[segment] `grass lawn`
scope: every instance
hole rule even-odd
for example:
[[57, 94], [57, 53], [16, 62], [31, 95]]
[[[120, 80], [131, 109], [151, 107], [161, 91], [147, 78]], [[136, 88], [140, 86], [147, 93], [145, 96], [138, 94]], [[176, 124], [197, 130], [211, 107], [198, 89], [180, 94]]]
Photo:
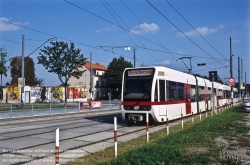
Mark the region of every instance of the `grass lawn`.
[[[184, 127], [183, 131], [180, 124], [170, 127], [170, 133], [168, 137], [166, 134], [166, 129], [150, 134], [150, 143], [146, 144], [146, 136], [141, 137], [118, 145], [118, 157], [114, 159], [114, 147], [108, 148], [102, 151], [83, 157], [77, 162], [70, 162], [65, 165], [90, 165], [94, 164], [109, 165], [163, 165], [188, 164], [192, 165], [205, 164], [237, 164], [244, 163], [243, 160], [250, 160], [250, 114], [245, 112], [239, 107], [234, 107], [212, 116], [208, 115], [207, 119], [204, 115], [201, 121], [200, 121], [199, 117], [195, 119], [193, 125], [190, 120], [184, 123]], [[245, 125], [247, 121], [249, 125]]]

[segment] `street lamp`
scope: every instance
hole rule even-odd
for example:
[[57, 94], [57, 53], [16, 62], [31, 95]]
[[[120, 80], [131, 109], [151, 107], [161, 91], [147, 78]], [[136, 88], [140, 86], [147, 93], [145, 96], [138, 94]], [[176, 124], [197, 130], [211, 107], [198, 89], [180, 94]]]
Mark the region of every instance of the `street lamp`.
[[[24, 100], [23, 102], [24, 94], [25, 79], [24, 72], [24, 35], [22, 35], [22, 80], [21, 95], [21, 106], [23, 109], [24, 105]], [[55, 43], [53, 42], [57, 39], [55, 38], [51, 38], [47, 40], [41, 45], [32, 52], [26, 57], [29, 57], [31, 55], [41, 47], [49, 41], [51, 42], [49, 43]]]
[[[134, 55], [133, 59], [134, 57], [134, 67], [136, 67], [136, 51], [135, 46], [133, 52], [134, 52], [133, 56]], [[125, 46], [125, 50], [130, 50], [130, 46]]]

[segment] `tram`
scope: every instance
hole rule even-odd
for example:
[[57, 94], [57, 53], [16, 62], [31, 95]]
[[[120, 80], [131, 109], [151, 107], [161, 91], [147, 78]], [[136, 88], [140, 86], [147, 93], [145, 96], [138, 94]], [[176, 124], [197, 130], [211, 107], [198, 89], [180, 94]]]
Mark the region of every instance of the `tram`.
[[[149, 115], [149, 119], [155, 122], [162, 122], [166, 121], [166, 116], [170, 121], [182, 117], [180, 115], [187, 116], [201, 112], [212, 110], [213, 105], [218, 108], [231, 104], [230, 93], [231, 87], [199, 77], [185, 73], [176, 70], [161, 66], [157, 66], [153, 67], [126, 68], [123, 73], [123, 77], [121, 95], [121, 104], [122, 120], [130, 120], [135, 123], [145, 121], [147, 112]], [[237, 93], [237, 89], [233, 88], [234, 92]]]

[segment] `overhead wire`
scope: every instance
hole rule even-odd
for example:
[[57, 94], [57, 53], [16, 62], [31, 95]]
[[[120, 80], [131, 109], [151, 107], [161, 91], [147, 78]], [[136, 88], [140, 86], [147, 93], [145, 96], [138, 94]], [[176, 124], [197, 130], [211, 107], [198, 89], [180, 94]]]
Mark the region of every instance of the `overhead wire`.
[[[206, 43], [208, 43], [218, 54], [224, 58], [224, 60], [226, 60], [230, 61], [230, 60], [223, 56], [210, 42], [202, 35], [197, 31], [194, 27], [181, 13], [167, 0], [164, 1], [167, 2], [172, 9], [173, 7], [173, 9], [177, 14], [178, 12], [178, 16], [179, 14], [182, 19], [183, 17], [183, 21], [184, 19], [186, 23], [191, 27], [192, 27], [192, 28], [202, 39], [206, 41]], [[234, 66], [235, 70], [238, 70], [235, 68]]]
[[[0, 20], [0, 21], [11, 24], [24, 28], [34, 31], [44, 34], [58, 38], [60, 38], [64, 40], [76, 43], [82, 45], [94, 48], [96, 48], [90, 45], [85, 44], [74, 41], [61, 37], [54, 35], [41, 31], [30, 28], [17, 24], [2, 20]], [[98, 17], [115, 25], [121, 28], [134, 34], [135, 35], [148, 41], [159, 46], [162, 46], [154, 42], [147, 39], [146, 38], [139, 35], [130, 31], [129, 30], [122, 27], [109, 21], [108, 20], [101, 17], [78, 6], [66, 0], [63, 1], [65, 1], [72, 5], [81, 9], [94, 15], [97, 17]]]
[[[171, 52], [175, 53], [175, 52], [165, 47], [155, 36], [144, 24], [136, 15], [126, 4], [123, 0], [121, 0], [122, 2], [125, 6], [133, 15], [144, 27], [153, 37], [161, 46], [162, 47], [167, 50]], [[174, 60], [175, 58], [171, 55]], [[185, 68], [181, 65], [183, 69]], [[178, 62], [177, 63], [180, 65]]]
[[[36, 30], [29, 28], [19, 25], [17, 25], [31, 30], [33, 30], [44, 34], [53, 36], [59, 38], [69, 41], [73, 42], [72, 41], [73, 40], [66, 39], [58, 36], [51, 35], [51, 34]], [[77, 42], [73, 41], [74, 42], [79, 44], [82, 45], [86, 46], [93, 47], [93, 46]], [[134, 33], [134, 35], [137, 35], [137, 36], [147, 40], [148, 41], [149, 41], [151, 40], [149, 40], [144, 37], [140, 36]], [[127, 31], [129, 31], [129, 30], [122, 27], [119, 27]], [[161, 45], [157, 44], [156, 43], [151, 41], [153, 43], [157, 45], [159, 46]], [[96, 16], [103, 19], [103, 18], [98, 16], [94, 14]], [[69, 3], [67, 0], [65, 0], [65, 1]], [[105, 20], [109, 22], [109, 21], [105, 19]], [[111, 22], [110, 22], [110, 23], [114, 24]], [[91, 14], [93, 14], [92, 12]], [[8, 21], [7, 23], [9, 23]]]
[[[55, 35], [45, 32], [31, 28], [17, 24], [10, 22], [2, 20], [0, 20], [1, 21], [5, 23], [11, 24], [17, 26], [33, 31], [43, 34], [54, 37], [68, 41], [73, 43], [77, 43], [77, 44], [89, 47], [96, 49], [103, 50], [97, 47], [98, 46], [94, 46], [86, 44], [85, 44], [75, 41], [62, 37]], [[134, 33], [132, 33], [144, 39], [153, 43], [155, 42], [153, 42], [149, 40], [144, 37], [141, 36]], [[127, 30], [125, 31], [129, 31], [129, 30], [122, 27], [120, 28]], [[120, 26], [116, 24], [114, 24], [117, 26]], [[158, 45], [159, 44], [155, 43], [156, 44]], [[147, 61], [146, 63], [148, 63]]]
[[[14, 41], [8, 40], [9, 39], [4, 39], [1, 37], [0, 36], [0, 40], [2, 40], [14, 43], [21, 44], [22, 44], [22, 43]], [[35, 47], [37, 46], [33, 46], [31, 45], [25, 44], [26, 46]]]
[[[117, 12], [114, 11], [114, 10], [106, 0], [105, 1], [112, 10], [116, 15], [123, 23], [126, 27], [126, 28], [130, 30], [131, 33], [131, 30], [128, 26], [121, 18], [117, 13]], [[140, 42], [143, 47], [145, 47], [143, 43], [140, 41], [136, 35], [134, 35], [135, 37], [138, 41], [139, 42]], [[138, 46], [132, 39], [128, 34], [129, 33], [126, 33], [136, 46], [138, 47]], [[158, 62], [149, 51], [148, 52], [155, 61]]]
[[[180, 32], [189, 40], [196, 46], [206, 54], [212, 58], [214, 58], [209, 54], [197, 44], [183, 32], [179, 29], [181, 28], [179, 28], [171, 21], [161, 12], [151, 3], [147, 0], [146, 0], [151, 7], [152, 7], [161, 15], [172, 25]], [[216, 61], [222, 64], [223, 66], [224, 64], [220, 62], [215, 59], [215, 61]]]
[[167, 0], [165, 0], [170, 6], [172, 8], [184, 19], [186, 23], [192, 27], [198, 35], [210, 45], [215, 51], [225, 59], [226, 59], [212, 44], [206, 39], [195, 29], [193, 25], [192, 26], [190, 22], [189, 24], [189, 22], [176, 8]]
[[162, 47], [162, 45], [156, 43], [148, 39], [133, 32], [123, 27], [108, 20], [102, 17], [97, 15], [98, 14], [94, 14], [94, 13], [83, 8], [73, 3], [68, 1], [69, 0], [63, 0], [66, 2], [73, 6], [74, 6], [86, 12], [99, 18], [116, 26], [127, 31], [128, 31], [133, 34], [139, 37], [144, 39], [149, 42], [159, 46]]
[[[61, 38], [61, 39], [75, 43], [81, 45], [104, 51], [117, 55], [127, 57], [125, 58], [134, 59], [131, 57], [122, 55], [122, 54], [115, 53], [109, 50], [101, 49], [97, 46], [89, 45], [78, 42], [71, 40], [58, 36], [55, 37], [60, 38]], [[56, 36], [48, 33], [47, 33], [37, 30], [23, 26], [14, 24], [14, 23], [3, 21], [6, 23], [12, 24], [18, 26], [22, 26], [20, 27], [24, 28], [34, 31], [44, 34], [52, 36]], [[181, 55], [180, 53], [165, 52], [165, 51], [156, 50], [143, 47], [139, 47], [138, 45], [139, 48], [151, 50], [160, 52], [171, 53], [177, 55]], [[22, 43], [14, 41], [3, 39], [1, 39], [9, 42], [17, 43], [18, 44], [22, 44]], [[147, 64], [154, 65], [153, 63], [148, 62], [140, 60], [138, 61], [140, 61]], [[25, 44], [25, 45], [33, 47], [37, 47], [36, 46]], [[199, 57], [197, 58], [201, 58], [203, 57]], [[0, 21], [2, 21], [1, 19]], [[110, 45], [109, 47], [111, 47]], [[185, 54], [181, 54], [183, 55]], [[206, 58], [205, 56], [204, 58]]]
[[130, 30], [123, 27], [102, 17], [97, 15], [98, 14], [94, 14], [94, 13], [87, 10], [73, 3], [68, 1], [69, 0], [63, 0], [66, 2], [75, 7], [80, 9], [81, 10], [82, 10], [103, 20], [120, 28], [125, 30], [126, 31], [131, 32], [129, 33], [133, 33], [132, 34], [144, 39], [145, 40], [153, 44], [157, 45], [161, 47], [162, 46], [146, 38], [131, 31]]
[[[121, 24], [119, 22], [111, 12], [108, 8], [102, 1], [103, 0], [100, 0], [105, 7], [111, 15], [121, 27]], [[125, 25], [125, 27], [126, 25], [128, 29], [129, 29], [127, 25], [125, 23], [118, 15], [113, 9], [107, 2], [106, 0], [105, 2], [109, 7], [115, 14]], [[135, 42], [124, 29], [123, 30], [125, 33], [130, 39], [134, 44], [135, 45], [137, 45]]]
[[206, 54], [212, 58], [216, 61], [224, 66], [225, 66], [224, 64], [217, 60], [208, 53], [203, 49], [196, 43], [183, 32], [171, 21], [161, 12], [150, 2], [147, 0], [146, 0], [149, 5], [153, 8], [161, 15], [172, 25], [180, 32], [190, 41], [202, 51]]
[[[170, 52], [162, 50], [152, 49], [154, 48], [140, 47], [138, 45], [139, 48], [148, 50], [153, 51], [160, 52], [164, 53], [177, 55], [180, 56], [194, 57], [198, 58], [209, 59], [215, 59], [213, 58], [207, 57], [203, 57], [191, 55], [180, 53], [174, 52]], [[218, 60], [224, 60], [226, 59], [222, 59], [216, 58]]]

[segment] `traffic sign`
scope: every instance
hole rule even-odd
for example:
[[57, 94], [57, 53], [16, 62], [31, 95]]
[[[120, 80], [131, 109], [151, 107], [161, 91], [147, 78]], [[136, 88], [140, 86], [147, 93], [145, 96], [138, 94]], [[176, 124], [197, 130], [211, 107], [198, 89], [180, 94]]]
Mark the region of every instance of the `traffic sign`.
[[233, 78], [229, 78], [228, 80], [228, 84], [230, 87], [234, 87], [235, 85], [235, 79]]

